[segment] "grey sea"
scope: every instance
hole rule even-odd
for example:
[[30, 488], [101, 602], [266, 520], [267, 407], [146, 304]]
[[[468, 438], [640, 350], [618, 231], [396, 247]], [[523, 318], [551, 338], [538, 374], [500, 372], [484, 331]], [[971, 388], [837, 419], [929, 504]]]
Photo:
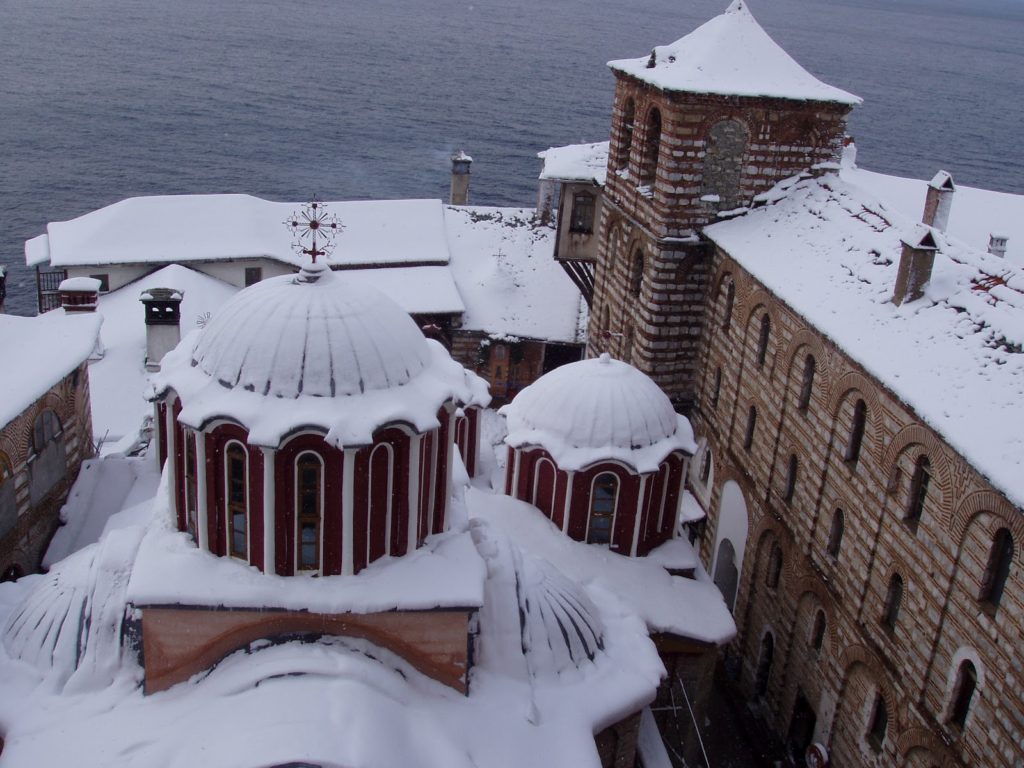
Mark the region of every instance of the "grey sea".
[[[728, 0], [306, 0], [8, 0], [0, 16], [0, 262], [10, 270], [7, 311], [29, 315], [35, 311], [34, 276], [23, 264], [23, 242], [53, 221], [71, 218], [126, 197], [153, 194], [244, 192], [272, 199], [446, 197], [450, 152], [461, 147], [474, 156], [472, 201], [480, 204], [532, 205], [540, 150], [552, 145], [607, 139], [613, 82], [606, 60], [644, 55], [654, 45], [673, 41], [725, 8]], [[750, 8], [769, 33], [814, 75], [865, 98], [849, 123], [865, 168], [924, 178], [945, 167], [960, 184], [1024, 193], [1024, 164], [1020, 141], [1024, 110], [1024, 0], [750, 0]]]

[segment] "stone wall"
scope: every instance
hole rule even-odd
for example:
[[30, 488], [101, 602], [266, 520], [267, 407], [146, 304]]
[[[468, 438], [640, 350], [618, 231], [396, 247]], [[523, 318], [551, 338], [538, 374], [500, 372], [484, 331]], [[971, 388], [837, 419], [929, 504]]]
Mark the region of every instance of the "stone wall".
[[[10, 467], [14, 476], [2, 482], [13, 483], [16, 518], [9, 530], [0, 530], [0, 576], [24, 575], [36, 571], [52, 535], [59, 523], [59, 511], [71, 486], [78, 474], [82, 461], [94, 455], [87, 363], [83, 364], [60, 381], [10, 423], [0, 429], [0, 459]], [[64, 469], [52, 484], [47, 480], [45, 491], [33, 499], [33, 480], [39, 490], [41, 465], [33, 445], [33, 428], [38, 418], [48, 409], [56, 415], [62, 427], [58, 440], [63, 447]]]
[[[719, 250], [711, 263], [705, 330], [701, 345], [697, 403], [692, 415], [697, 435], [712, 451], [714, 469], [702, 559], [713, 574], [723, 487], [735, 482], [747, 506], [748, 531], [735, 613], [739, 633], [730, 650], [741, 658], [738, 686], [771, 729], [785, 738], [800, 695], [816, 714], [814, 738], [828, 745], [836, 765], [1024, 765], [1024, 707], [1019, 696], [1024, 628], [1020, 548], [1024, 541], [1024, 517], [906, 405]], [[1001, 527], [1010, 530], [1015, 546], [1009, 578], [998, 608], [979, 597], [995, 534]], [[962, 729], [951, 717], [960, 664], [972, 662], [979, 682]], [[903, 580], [902, 601], [893, 627], [883, 621], [893, 576]], [[918, 517], [913, 503], [915, 470], [926, 457], [930, 476]], [[884, 738], [873, 743], [868, 734], [879, 701], [884, 702], [888, 719]], [[850, 442], [859, 401], [863, 401], [864, 429], [859, 453], [851, 457]], [[809, 355], [814, 358], [814, 374], [806, 407], [801, 401]], [[844, 526], [838, 547], [833, 535], [836, 512], [842, 509]], [[766, 644], [773, 646], [770, 670], [762, 662]], [[758, 415], [747, 447], [750, 408]], [[731, 311], [726, 318], [730, 283], [735, 287]]]

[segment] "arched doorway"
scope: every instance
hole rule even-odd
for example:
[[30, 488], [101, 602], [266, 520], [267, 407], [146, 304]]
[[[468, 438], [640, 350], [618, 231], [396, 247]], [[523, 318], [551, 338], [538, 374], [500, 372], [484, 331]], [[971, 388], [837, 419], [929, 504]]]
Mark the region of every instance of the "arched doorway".
[[712, 570], [715, 584], [722, 593], [726, 603], [730, 610], [734, 608], [737, 590], [742, 570], [748, 531], [748, 521], [747, 506], [742, 492], [737, 482], [729, 480], [724, 484], [720, 501]]

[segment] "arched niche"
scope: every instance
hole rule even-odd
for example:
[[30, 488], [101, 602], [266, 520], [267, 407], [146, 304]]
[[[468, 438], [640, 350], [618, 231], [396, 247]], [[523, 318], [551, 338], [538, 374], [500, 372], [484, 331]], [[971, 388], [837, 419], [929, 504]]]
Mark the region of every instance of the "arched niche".
[[749, 525], [747, 505], [741, 489], [735, 481], [729, 480], [723, 486], [719, 507], [712, 571], [714, 581], [722, 593], [730, 610], [734, 608], [737, 588], [742, 570]]

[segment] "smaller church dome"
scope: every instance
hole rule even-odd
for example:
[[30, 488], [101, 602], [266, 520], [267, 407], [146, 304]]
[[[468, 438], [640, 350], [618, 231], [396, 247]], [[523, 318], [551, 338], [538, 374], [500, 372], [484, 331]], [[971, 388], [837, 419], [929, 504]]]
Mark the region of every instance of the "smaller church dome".
[[322, 264], [305, 267], [298, 275], [269, 279], [237, 294], [209, 323], [195, 349], [192, 363], [224, 387], [239, 388], [273, 397], [296, 398], [302, 395], [325, 397], [358, 394], [368, 390], [386, 390], [406, 384], [430, 363], [430, 353], [425, 339], [408, 314], [387, 297], [365, 285], [354, 286]]
[[513, 402], [501, 409], [507, 420], [509, 434], [506, 441], [510, 446], [539, 445], [548, 451], [561, 469], [579, 469], [600, 460], [619, 460], [642, 472], [656, 471], [659, 463], [671, 451], [681, 449], [692, 454], [696, 449], [689, 421], [675, 412], [668, 397], [650, 378], [632, 366], [604, 355], [600, 357], [565, 365], [545, 375], [517, 395]]

